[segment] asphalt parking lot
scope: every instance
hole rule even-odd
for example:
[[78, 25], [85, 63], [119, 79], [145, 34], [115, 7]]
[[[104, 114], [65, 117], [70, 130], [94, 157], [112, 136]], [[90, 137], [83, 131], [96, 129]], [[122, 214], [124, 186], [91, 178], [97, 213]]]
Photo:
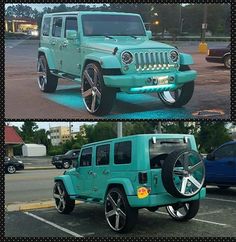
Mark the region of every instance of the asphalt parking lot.
[[87, 237], [92, 236], [99, 237], [126, 236], [139, 237], [144, 236], [167, 237], [165, 236], [177, 237], [181, 236], [188, 237], [208, 236], [225, 237], [236, 237], [236, 203], [235, 199], [236, 193], [236, 189], [230, 189], [222, 195], [218, 189], [212, 188], [208, 188], [208, 199], [201, 201], [201, 207], [197, 216], [192, 220], [188, 222], [180, 223], [172, 220], [167, 214], [164, 207], [153, 213], [144, 209], [140, 210], [137, 225], [133, 231], [127, 234], [116, 234], [110, 230], [105, 221], [103, 207], [100, 205], [82, 203], [77, 205], [73, 212], [69, 215], [64, 215], [58, 214], [54, 208], [29, 211], [13, 212], [6, 213], [5, 218], [5, 236], [20, 237], [18, 236], [37, 237]]
[[[40, 92], [37, 83], [36, 65], [37, 57], [38, 40], [11, 40], [5, 39], [5, 117], [9, 119], [25, 119], [29, 118], [40, 119], [58, 119], [65, 118], [76, 119], [81, 118], [86, 120], [95, 118], [87, 112], [84, 106], [80, 93], [80, 88], [78, 84], [68, 81], [60, 80], [57, 91], [53, 94], [45, 94]], [[142, 94], [135, 94], [131, 95], [123, 93], [118, 93], [115, 105], [111, 113], [103, 118], [114, 119], [152, 119], [156, 118], [165, 119], [224, 118], [230, 118], [230, 71], [226, 69], [220, 64], [207, 63], [204, 55], [197, 53], [197, 42], [182, 42], [177, 44], [181, 51], [192, 54], [195, 64], [192, 68], [198, 71], [198, 77], [196, 81], [194, 96], [187, 105], [181, 108], [170, 109], [163, 105], [156, 95]], [[226, 46], [228, 43], [223, 43], [211, 42], [208, 47], [221, 46]]]
[[[139, 215], [139, 219], [135, 228], [131, 233], [121, 235], [115, 233], [110, 230], [105, 220], [103, 207], [101, 205], [84, 203], [77, 204], [73, 212], [69, 215], [62, 215], [57, 212], [51, 199], [52, 195], [53, 177], [63, 172], [63, 170], [54, 169], [50, 170], [21, 171], [13, 175], [6, 175], [5, 178], [6, 187], [5, 192], [7, 206], [5, 216], [5, 236], [10, 237], [82, 237], [94, 236], [98, 237], [113, 236], [147, 236], [164, 237], [168, 236], [175, 237], [196, 237], [201, 236], [232, 237], [236, 237], [236, 188], [232, 188], [225, 190], [221, 190], [216, 187], [211, 186], [207, 187], [207, 195], [206, 199], [201, 201], [200, 209], [196, 217], [189, 222], [181, 223], [173, 221], [167, 214], [164, 207], [153, 213], [141, 208]], [[24, 204], [20, 208], [19, 204]], [[49, 202], [42, 203], [47, 200]]]

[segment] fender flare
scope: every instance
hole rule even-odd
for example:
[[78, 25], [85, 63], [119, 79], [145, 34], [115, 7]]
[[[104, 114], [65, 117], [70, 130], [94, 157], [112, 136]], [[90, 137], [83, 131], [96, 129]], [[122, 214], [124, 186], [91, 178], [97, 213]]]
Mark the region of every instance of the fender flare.
[[182, 53], [180, 53], [180, 65], [190, 65], [194, 64], [194, 62], [192, 56], [188, 54]]
[[94, 61], [99, 63], [103, 69], [113, 69], [117, 68], [121, 69], [121, 64], [119, 60], [116, 55], [100, 53], [91, 53], [87, 55], [86, 56], [84, 62], [83, 68], [84, 68], [86, 64], [90, 61]]
[[38, 55], [39, 57], [40, 53], [43, 53], [45, 55], [48, 65], [49, 69], [51, 70], [55, 70], [56, 68], [56, 66], [53, 60], [52, 56], [52, 52], [49, 48], [41, 47], [39, 48], [38, 49]]
[[61, 175], [63, 176], [58, 176], [54, 178], [55, 183], [57, 181], [62, 181], [64, 185], [69, 196], [71, 196], [76, 195], [76, 191], [75, 190], [70, 176], [68, 175]]

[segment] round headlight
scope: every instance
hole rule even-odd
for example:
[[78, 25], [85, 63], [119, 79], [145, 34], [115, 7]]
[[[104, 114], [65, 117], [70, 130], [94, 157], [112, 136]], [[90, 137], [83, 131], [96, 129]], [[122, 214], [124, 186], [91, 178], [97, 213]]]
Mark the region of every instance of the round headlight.
[[177, 62], [178, 61], [179, 55], [177, 51], [174, 50], [170, 52], [170, 57], [173, 62]]
[[121, 54], [123, 64], [127, 64], [125, 65], [129, 64], [128, 65], [132, 63], [133, 59], [133, 57], [132, 53], [125, 51], [127, 52], [123, 52], [122, 55]]

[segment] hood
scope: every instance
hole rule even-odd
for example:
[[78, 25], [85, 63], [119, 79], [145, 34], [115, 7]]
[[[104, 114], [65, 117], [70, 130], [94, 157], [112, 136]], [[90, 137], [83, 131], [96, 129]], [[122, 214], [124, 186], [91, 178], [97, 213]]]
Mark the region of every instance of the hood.
[[52, 158], [55, 160], [59, 159], [60, 158], [64, 157], [64, 155], [56, 155]]
[[159, 42], [148, 40], [137, 40], [133, 39], [129, 40], [125, 39], [118, 40], [120, 39], [113, 40], [115, 39], [111, 39], [107, 40], [90, 42], [85, 45], [85, 47], [99, 50], [113, 52], [115, 48], [118, 48], [118, 52], [121, 52], [125, 50], [140, 49], [159, 49], [157, 48], [164, 49], [171, 49], [175, 48], [175, 47]]

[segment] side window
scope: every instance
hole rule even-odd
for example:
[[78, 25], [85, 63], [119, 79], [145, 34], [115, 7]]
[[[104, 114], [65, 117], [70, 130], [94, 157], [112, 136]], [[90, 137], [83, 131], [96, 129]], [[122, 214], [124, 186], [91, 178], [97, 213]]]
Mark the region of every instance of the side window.
[[106, 145], [102, 145], [97, 147], [96, 150], [96, 165], [107, 165], [109, 164], [110, 156], [109, 158], [110, 150], [110, 145], [108, 144]]
[[62, 27], [62, 18], [57, 17], [53, 19], [53, 25], [52, 32], [52, 36], [57, 37], [61, 37]]
[[92, 164], [92, 148], [85, 148], [87, 149], [83, 149], [82, 152], [80, 159], [80, 167], [89, 166], [93, 165]]
[[126, 164], [131, 163], [131, 147], [132, 149], [131, 141], [126, 141], [124, 142], [116, 143], [115, 145], [115, 149], [114, 160], [115, 164]]
[[49, 36], [50, 30], [50, 26], [51, 18], [49, 17], [45, 18], [44, 18], [42, 30], [42, 35], [45, 36]]
[[64, 36], [66, 39], [66, 34], [67, 30], [74, 30], [78, 31], [78, 29], [77, 18], [75, 17], [68, 17], [66, 18], [65, 27], [65, 31]]
[[215, 158], [216, 160], [220, 159], [234, 156], [234, 146], [232, 145], [226, 145], [222, 147], [215, 151]]

